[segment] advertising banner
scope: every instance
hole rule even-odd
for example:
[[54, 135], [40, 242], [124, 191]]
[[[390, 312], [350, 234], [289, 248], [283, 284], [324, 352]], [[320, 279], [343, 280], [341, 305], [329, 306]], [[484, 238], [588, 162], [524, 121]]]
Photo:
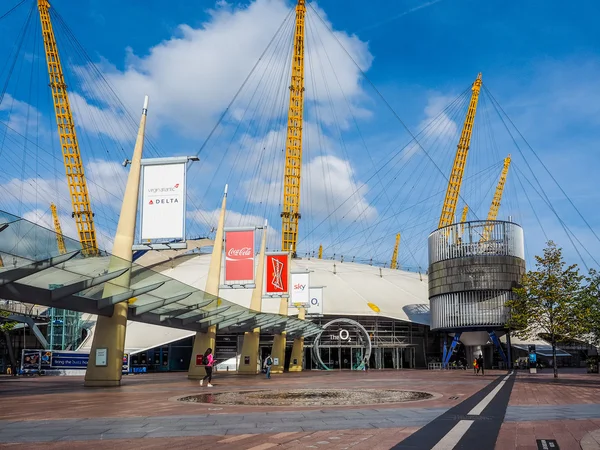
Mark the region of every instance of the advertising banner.
[[272, 297], [284, 297], [289, 296], [289, 254], [286, 252], [265, 253], [265, 294]]
[[183, 240], [185, 236], [186, 163], [170, 163], [168, 164], [146, 164], [142, 166], [141, 219], [141, 231], [140, 235], [142, 242], [152, 240], [166, 239], [175, 240]]
[[225, 284], [249, 284], [254, 283], [254, 276], [255, 268], [254, 261], [255, 253], [254, 249], [255, 241], [254, 235], [256, 230], [252, 228], [250, 229], [225, 229], [225, 263], [224, 278]]
[[323, 315], [323, 287], [310, 287], [309, 291], [310, 295], [310, 302], [309, 306], [306, 311], [307, 315]]
[[291, 284], [290, 305], [296, 307], [302, 307], [307, 308], [310, 304], [309, 275], [308, 272], [297, 273], [291, 272]]

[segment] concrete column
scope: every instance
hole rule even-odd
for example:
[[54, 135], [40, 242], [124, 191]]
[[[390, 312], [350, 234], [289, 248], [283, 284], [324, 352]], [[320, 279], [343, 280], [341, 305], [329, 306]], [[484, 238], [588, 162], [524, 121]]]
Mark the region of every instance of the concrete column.
[[[303, 366], [304, 346], [304, 337], [294, 339], [291, 357], [289, 371], [292, 372], [298, 372], [302, 371]], [[305, 319], [305, 308], [299, 308], [298, 319], [303, 320]]]
[[[274, 338], [271, 355], [274, 361], [271, 369], [271, 373], [279, 374], [283, 373], [285, 362], [286, 334], [285, 332], [274, 334]], [[288, 316], [288, 298], [281, 298], [280, 303], [279, 315]], [[276, 360], [278, 364], [274, 364]]]
[[[204, 292], [218, 297], [220, 280], [222, 254], [223, 250], [223, 241], [227, 194], [227, 186], [226, 184], [217, 228], [207, 277], [207, 281]], [[204, 354], [207, 348], [212, 348], [215, 352], [216, 325], [209, 326], [208, 333], [197, 332], [194, 340], [193, 347], [188, 373], [188, 379], [200, 379], [204, 377], [206, 373], [204, 366], [196, 365], [196, 355]]]
[[[122, 378], [122, 361], [124, 352], [128, 307], [128, 302], [122, 302], [114, 305], [112, 317], [99, 316], [95, 328], [92, 345], [84, 382], [84, 386], [119, 386]], [[148, 103], [148, 98], [146, 95], [143, 109], [121, 210], [108, 271], [110, 272], [124, 268], [131, 268], [132, 254], [132, 247], [134, 243], [140, 176]], [[129, 270], [121, 276], [105, 284], [103, 292], [103, 299], [129, 290], [131, 270]], [[97, 366], [96, 353], [98, 349], [105, 349], [107, 353], [105, 366]]]
[[[256, 374], [261, 371], [259, 354], [260, 332], [260, 328], [256, 328], [251, 332], [246, 332], [244, 336], [240, 360], [238, 367], [238, 373], [243, 374]], [[256, 271], [255, 282], [255, 288], [253, 289], [250, 306], [250, 310], [262, 312], [262, 301], [266, 245], [267, 225], [267, 221], [265, 221], [262, 236], [261, 244]], [[245, 365], [245, 357], [249, 357], [249, 364]]]

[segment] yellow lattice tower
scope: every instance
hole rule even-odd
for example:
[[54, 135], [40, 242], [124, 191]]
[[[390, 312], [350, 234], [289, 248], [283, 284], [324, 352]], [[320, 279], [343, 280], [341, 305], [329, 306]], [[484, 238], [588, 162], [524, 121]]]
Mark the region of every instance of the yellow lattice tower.
[[323, 253], [323, 246], [321, 245], [319, 246], [318, 255], [318, 259], [322, 259]]
[[440, 218], [438, 228], [444, 227], [453, 223], [465, 168], [468, 153], [469, 149], [476, 112], [482, 81], [481, 73], [479, 73], [472, 87], [472, 93], [466, 117], [461, 134], [452, 170], [450, 177]]
[[60, 142], [73, 209], [73, 213], [82, 247], [85, 255], [93, 255], [97, 253], [97, 239], [86, 180], [77, 138], [66, 86], [55, 37], [50, 17], [50, 3], [46, 0], [37, 0], [50, 83]]
[[281, 214], [282, 220], [282, 250], [290, 252], [295, 257], [298, 233], [298, 223], [300, 216], [300, 191], [302, 156], [302, 134], [304, 91], [304, 38], [306, 9], [305, 0], [298, 0], [296, 10], [295, 31], [292, 64], [287, 132], [286, 151], [286, 160], [284, 177], [283, 210]]
[[[507, 176], [511, 161], [511, 155], [509, 154], [504, 160], [504, 164], [488, 214], [487, 221], [495, 221], [497, 218], [506, 181]], [[493, 224], [485, 226], [480, 242], [484, 242], [488, 240], [493, 228]]]
[[56, 237], [58, 249], [60, 254], [65, 254], [67, 252], [61, 227], [56, 207], [53, 202], [50, 206], [53, 220], [54, 228], [56, 233]]
[[391, 269], [397, 269], [397, 265], [398, 253], [401, 235], [400, 233], [397, 233], [396, 238], [394, 249], [391, 262]]

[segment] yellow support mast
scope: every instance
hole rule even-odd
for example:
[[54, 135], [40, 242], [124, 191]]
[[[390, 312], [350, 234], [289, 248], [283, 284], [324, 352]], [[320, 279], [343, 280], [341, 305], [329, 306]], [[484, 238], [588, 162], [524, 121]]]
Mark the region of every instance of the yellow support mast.
[[396, 238], [394, 249], [391, 262], [391, 269], [397, 269], [397, 265], [398, 253], [401, 235], [400, 233], [397, 233]]
[[301, 215], [299, 210], [300, 202], [300, 189], [302, 158], [302, 137], [304, 90], [304, 38], [306, 9], [305, 0], [298, 0], [296, 8], [295, 33], [292, 60], [292, 64], [287, 132], [286, 151], [286, 160], [284, 177], [283, 210], [281, 214], [282, 220], [282, 250], [290, 252], [295, 258], [298, 233], [298, 222]]
[[86, 180], [80, 152], [63, 72], [59, 57], [56, 41], [50, 17], [50, 4], [48, 0], [37, 0], [50, 82], [59, 136], [73, 209], [73, 213], [82, 247], [85, 255], [95, 255], [97, 251], [97, 244], [96, 233]]
[[468, 205], [465, 205], [462, 212], [461, 221], [461, 230], [460, 232], [461, 238], [464, 233], [464, 229], [465, 225], [464, 225], [467, 220], [468, 211], [469, 209]]
[[472, 87], [472, 93], [468, 110], [459, 141], [455, 158], [446, 193], [438, 228], [441, 228], [452, 224], [455, 217], [456, 209], [458, 201], [468, 153], [470, 146], [472, 133], [482, 82], [482, 77], [480, 72]]
[[67, 253], [61, 226], [58, 215], [56, 206], [52, 202], [50, 206], [52, 215], [54, 227], [56, 233], [56, 237], [58, 249], [61, 255]]
[[[507, 176], [511, 161], [511, 155], [509, 154], [504, 160], [504, 164], [488, 214], [487, 221], [495, 221], [497, 218], [506, 181]], [[484, 242], [488, 241], [494, 225], [486, 225], [482, 236], [479, 242]]]
[[323, 253], [323, 246], [321, 245], [319, 246], [318, 255], [318, 259], [322, 259]]

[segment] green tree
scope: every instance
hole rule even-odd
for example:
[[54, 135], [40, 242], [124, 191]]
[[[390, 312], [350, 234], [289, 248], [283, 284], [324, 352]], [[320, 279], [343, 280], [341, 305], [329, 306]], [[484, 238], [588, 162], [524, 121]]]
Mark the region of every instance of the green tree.
[[600, 273], [594, 269], [590, 269], [588, 277], [586, 277], [587, 283], [585, 287], [585, 312], [585, 324], [588, 340], [591, 343], [597, 346], [600, 346]]
[[521, 286], [514, 288], [515, 298], [507, 302], [510, 312], [508, 325], [518, 337], [525, 339], [535, 338], [540, 335], [548, 335], [551, 342], [553, 359], [554, 378], [558, 378], [558, 373], [556, 357], [556, 340], [580, 339], [586, 332], [586, 323], [585, 318], [587, 307], [585, 291], [582, 281], [585, 277], [581, 275], [576, 264], [566, 266], [562, 256], [562, 250], [549, 240], [542, 256], [536, 256], [536, 270], [527, 272], [523, 278]]

